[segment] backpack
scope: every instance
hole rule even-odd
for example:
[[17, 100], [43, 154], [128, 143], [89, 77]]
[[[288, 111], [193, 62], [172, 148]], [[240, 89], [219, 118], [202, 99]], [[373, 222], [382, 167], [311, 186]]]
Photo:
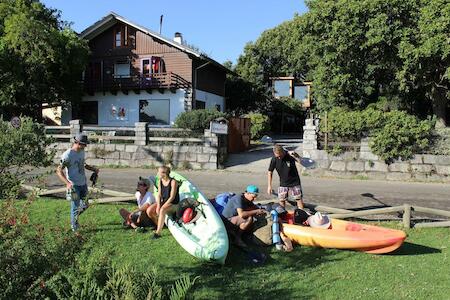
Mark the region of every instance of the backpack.
[[221, 194], [220, 194], [215, 197], [215, 201], [212, 201], [212, 204], [215, 208], [217, 212], [221, 215], [228, 202], [229, 198], [233, 197], [236, 194], [231, 192], [226, 192]]

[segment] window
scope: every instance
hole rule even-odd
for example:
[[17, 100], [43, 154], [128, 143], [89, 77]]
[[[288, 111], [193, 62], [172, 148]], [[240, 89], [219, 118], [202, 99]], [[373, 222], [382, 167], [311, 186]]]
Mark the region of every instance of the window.
[[139, 122], [147, 122], [153, 125], [170, 125], [170, 99], [156, 99], [154, 100], [139, 100]]
[[295, 86], [294, 89], [294, 98], [300, 101], [301, 102], [306, 102], [308, 99], [308, 86], [304, 85], [300, 85], [302, 86]]
[[274, 96], [277, 97], [281, 97], [285, 96], [286, 97], [290, 97], [291, 95], [291, 90], [290, 86], [291, 80], [275, 80], [274, 83]]
[[98, 102], [96, 101], [90, 101], [86, 102], [81, 102], [80, 107], [80, 115], [83, 122], [83, 124], [96, 125], [98, 124]]
[[128, 27], [124, 25], [118, 25], [114, 30], [114, 47], [123, 47], [128, 45], [129, 44], [130, 44], [128, 40], [130, 39], [130, 37], [128, 33]]
[[114, 66], [114, 77], [118, 78], [129, 77], [130, 77], [130, 63], [128, 62], [116, 62]]
[[121, 28], [117, 28], [119, 29], [116, 29], [115, 34], [115, 47], [121, 47], [122, 45], [122, 32]]
[[142, 62], [142, 73], [144, 77], [149, 77], [151, 72], [151, 66], [150, 59], [143, 59]]
[[206, 102], [198, 100], [196, 100], [196, 109], [205, 109], [206, 107]]

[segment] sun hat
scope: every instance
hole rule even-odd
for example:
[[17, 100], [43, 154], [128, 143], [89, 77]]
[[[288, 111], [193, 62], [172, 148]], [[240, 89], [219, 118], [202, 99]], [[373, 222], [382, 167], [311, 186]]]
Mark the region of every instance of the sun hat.
[[310, 227], [317, 228], [322, 228], [327, 229], [330, 227], [331, 223], [331, 221], [327, 215], [323, 215], [319, 212], [316, 213], [308, 218], [308, 222], [310, 226]]
[[75, 142], [79, 143], [80, 144], [86, 145], [89, 144], [88, 138], [86, 134], [82, 133], [77, 133], [74, 138]]
[[246, 192], [249, 193], [257, 195], [259, 192], [259, 188], [255, 185], [248, 185], [246, 189]]

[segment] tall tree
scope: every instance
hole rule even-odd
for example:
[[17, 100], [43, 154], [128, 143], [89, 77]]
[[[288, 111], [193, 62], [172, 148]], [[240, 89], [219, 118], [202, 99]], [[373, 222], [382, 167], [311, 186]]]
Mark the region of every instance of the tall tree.
[[328, 110], [336, 105], [354, 109], [362, 109], [373, 103], [381, 101], [387, 103], [392, 107], [406, 110], [417, 115], [423, 116], [433, 112], [440, 120], [445, 121], [445, 110], [448, 106], [449, 99], [448, 86], [450, 45], [448, 41], [450, 27], [449, 0], [308, 0], [309, 11], [263, 33], [256, 42], [246, 45], [235, 69], [242, 77], [261, 86], [267, 83], [270, 76], [285, 75], [295, 75], [313, 81], [313, 99], [318, 110]]
[[65, 104], [78, 101], [81, 97], [81, 74], [86, 64], [89, 51], [86, 41], [81, 40], [66, 22], [61, 21], [59, 11], [48, 8], [38, 1], [30, 0], [0, 0], [0, 113], [5, 114], [20, 113], [40, 119], [42, 103]]
[[422, 90], [426, 98], [432, 105], [433, 112], [437, 119], [436, 126], [441, 126], [450, 125], [450, 120], [448, 120], [447, 110], [450, 110], [450, 11], [450, 0], [422, 0], [420, 9], [418, 12], [418, 22], [417, 27], [406, 32], [400, 44], [400, 56], [404, 64], [397, 74], [401, 83], [400, 87], [407, 92], [411, 90]]

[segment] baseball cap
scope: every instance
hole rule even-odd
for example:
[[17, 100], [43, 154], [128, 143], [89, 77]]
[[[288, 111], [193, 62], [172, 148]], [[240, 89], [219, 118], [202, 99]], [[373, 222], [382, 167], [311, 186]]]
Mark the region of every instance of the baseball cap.
[[254, 194], [258, 194], [259, 192], [259, 188], [255, 185], [248, 185], [246, 189], [246, 192]]

